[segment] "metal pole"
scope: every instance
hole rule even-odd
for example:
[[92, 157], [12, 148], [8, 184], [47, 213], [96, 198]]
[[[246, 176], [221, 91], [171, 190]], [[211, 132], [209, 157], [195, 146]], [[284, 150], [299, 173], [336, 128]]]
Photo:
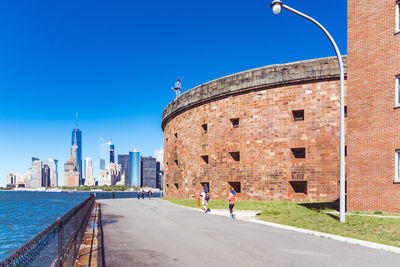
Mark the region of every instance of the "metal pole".
[[344, 111], [344, 69], [343, 64], [342, 57], [338, 48], [334, 40], [327, 30], [317, 21], [314, 19], [288, 6], [282, 4], [282, 8], [283, 8], [296, 14], [312, 22], [320, 28], [325, 34], [328, 38], [335, 50], [337, 57], [339, 65], [340, 71], [340, 222], [345, 222], [345, 209], [346, 205], [345, 194], [345, 134]]

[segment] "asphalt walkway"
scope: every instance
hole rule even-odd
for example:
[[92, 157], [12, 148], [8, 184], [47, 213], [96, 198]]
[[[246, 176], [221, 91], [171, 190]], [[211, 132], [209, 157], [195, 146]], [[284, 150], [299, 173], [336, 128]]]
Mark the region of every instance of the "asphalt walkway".
[[159, 199], [146, 200], [128, 199], [100, 200], [102, 207], [106, 266], [239, 266], [368, 266], [400, 266], [400, 255], [387, 252], [314, 236], [266, 226], [244, 221], [231, 219], [227, 217], [210, 215], [176, 205]]

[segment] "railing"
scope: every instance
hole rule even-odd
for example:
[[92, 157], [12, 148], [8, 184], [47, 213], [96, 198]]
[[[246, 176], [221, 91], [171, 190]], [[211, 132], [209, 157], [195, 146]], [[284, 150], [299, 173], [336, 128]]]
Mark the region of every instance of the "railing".
[[[95, 192], [95, 195], [96, 199], [100, 199], [127, 198], [137, 198], [137, 192]], [[161, 193], [152, 193], [151, 198], [159, 198], [161, 197]], [[145, 194], [144, 198], [148, 198], [148, 195], [146, 191]]]
[[21, 247], [11, 255], [2, 261], [0, 263], [0, 267], [9, 266], [73, 266], [82, 240], [83, 235], [95, 201], [94, 195], [91, 195], [89, 198], [75, 207]]
[[101, 203], [98, 203], [98, 217], [98, 236], [97, 234], [98, 242], [98, 246], [102, 246], [99, 248], [98, 255], [98, 266], [100, 267], [104, 267], [106, 266], [105, 262], [104, 251], [104, 238], [102, 221], [101, 208]]

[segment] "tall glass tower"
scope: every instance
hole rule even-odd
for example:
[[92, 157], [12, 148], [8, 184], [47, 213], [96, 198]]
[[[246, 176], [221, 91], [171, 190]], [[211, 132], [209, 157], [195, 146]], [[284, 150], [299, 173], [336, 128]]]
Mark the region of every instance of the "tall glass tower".
[[130, 177], [130, 185], [140, 187], [141, 185], [141, 168], [140, 153], [138, 150], [134, 149], [134, 150], [129, 152], [129, 157]]
[[[75, 165], [77, 168], [79, 172], [79, 185], [83, 184], [82, 183], [82, 133], [78, 128], [78, 116], [77, 114], [76, 127], [72, 132], [72, 139], [71, 146], [76, 146], [76, 150], [77, 156], [75, 159]], [[72, 150], [71, 148], [71, 152], [72, 154]]]
[[114, 156], [114, 152], [115, 146], [113, 145], [111, 140], [109, 141], [103, 141], [100, 145], [100, 169], [103, 170], [107, 169], [110, 163], [115, 163]]

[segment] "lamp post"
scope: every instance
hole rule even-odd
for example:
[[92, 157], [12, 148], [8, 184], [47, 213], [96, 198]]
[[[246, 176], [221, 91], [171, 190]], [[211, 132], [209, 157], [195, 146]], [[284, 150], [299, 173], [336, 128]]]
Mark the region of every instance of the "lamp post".
[[327, 30], [316, 20], [288, 6], [284, 5], [281, 0], [274, 0], [271, 4], [272, 10], [274, 14], [279, 14], [282, 8], [292, 12], [312, 22], [320, 28], [325, 34], [328, 38], [335, 50], [337, 57], [339, 65], [340, 73], [340, 222], [345, 222], [345, 172], [345, 135], [344, 112], [344, 69], [343, 64], [342, 57], [338, 48], [334, 40]]

